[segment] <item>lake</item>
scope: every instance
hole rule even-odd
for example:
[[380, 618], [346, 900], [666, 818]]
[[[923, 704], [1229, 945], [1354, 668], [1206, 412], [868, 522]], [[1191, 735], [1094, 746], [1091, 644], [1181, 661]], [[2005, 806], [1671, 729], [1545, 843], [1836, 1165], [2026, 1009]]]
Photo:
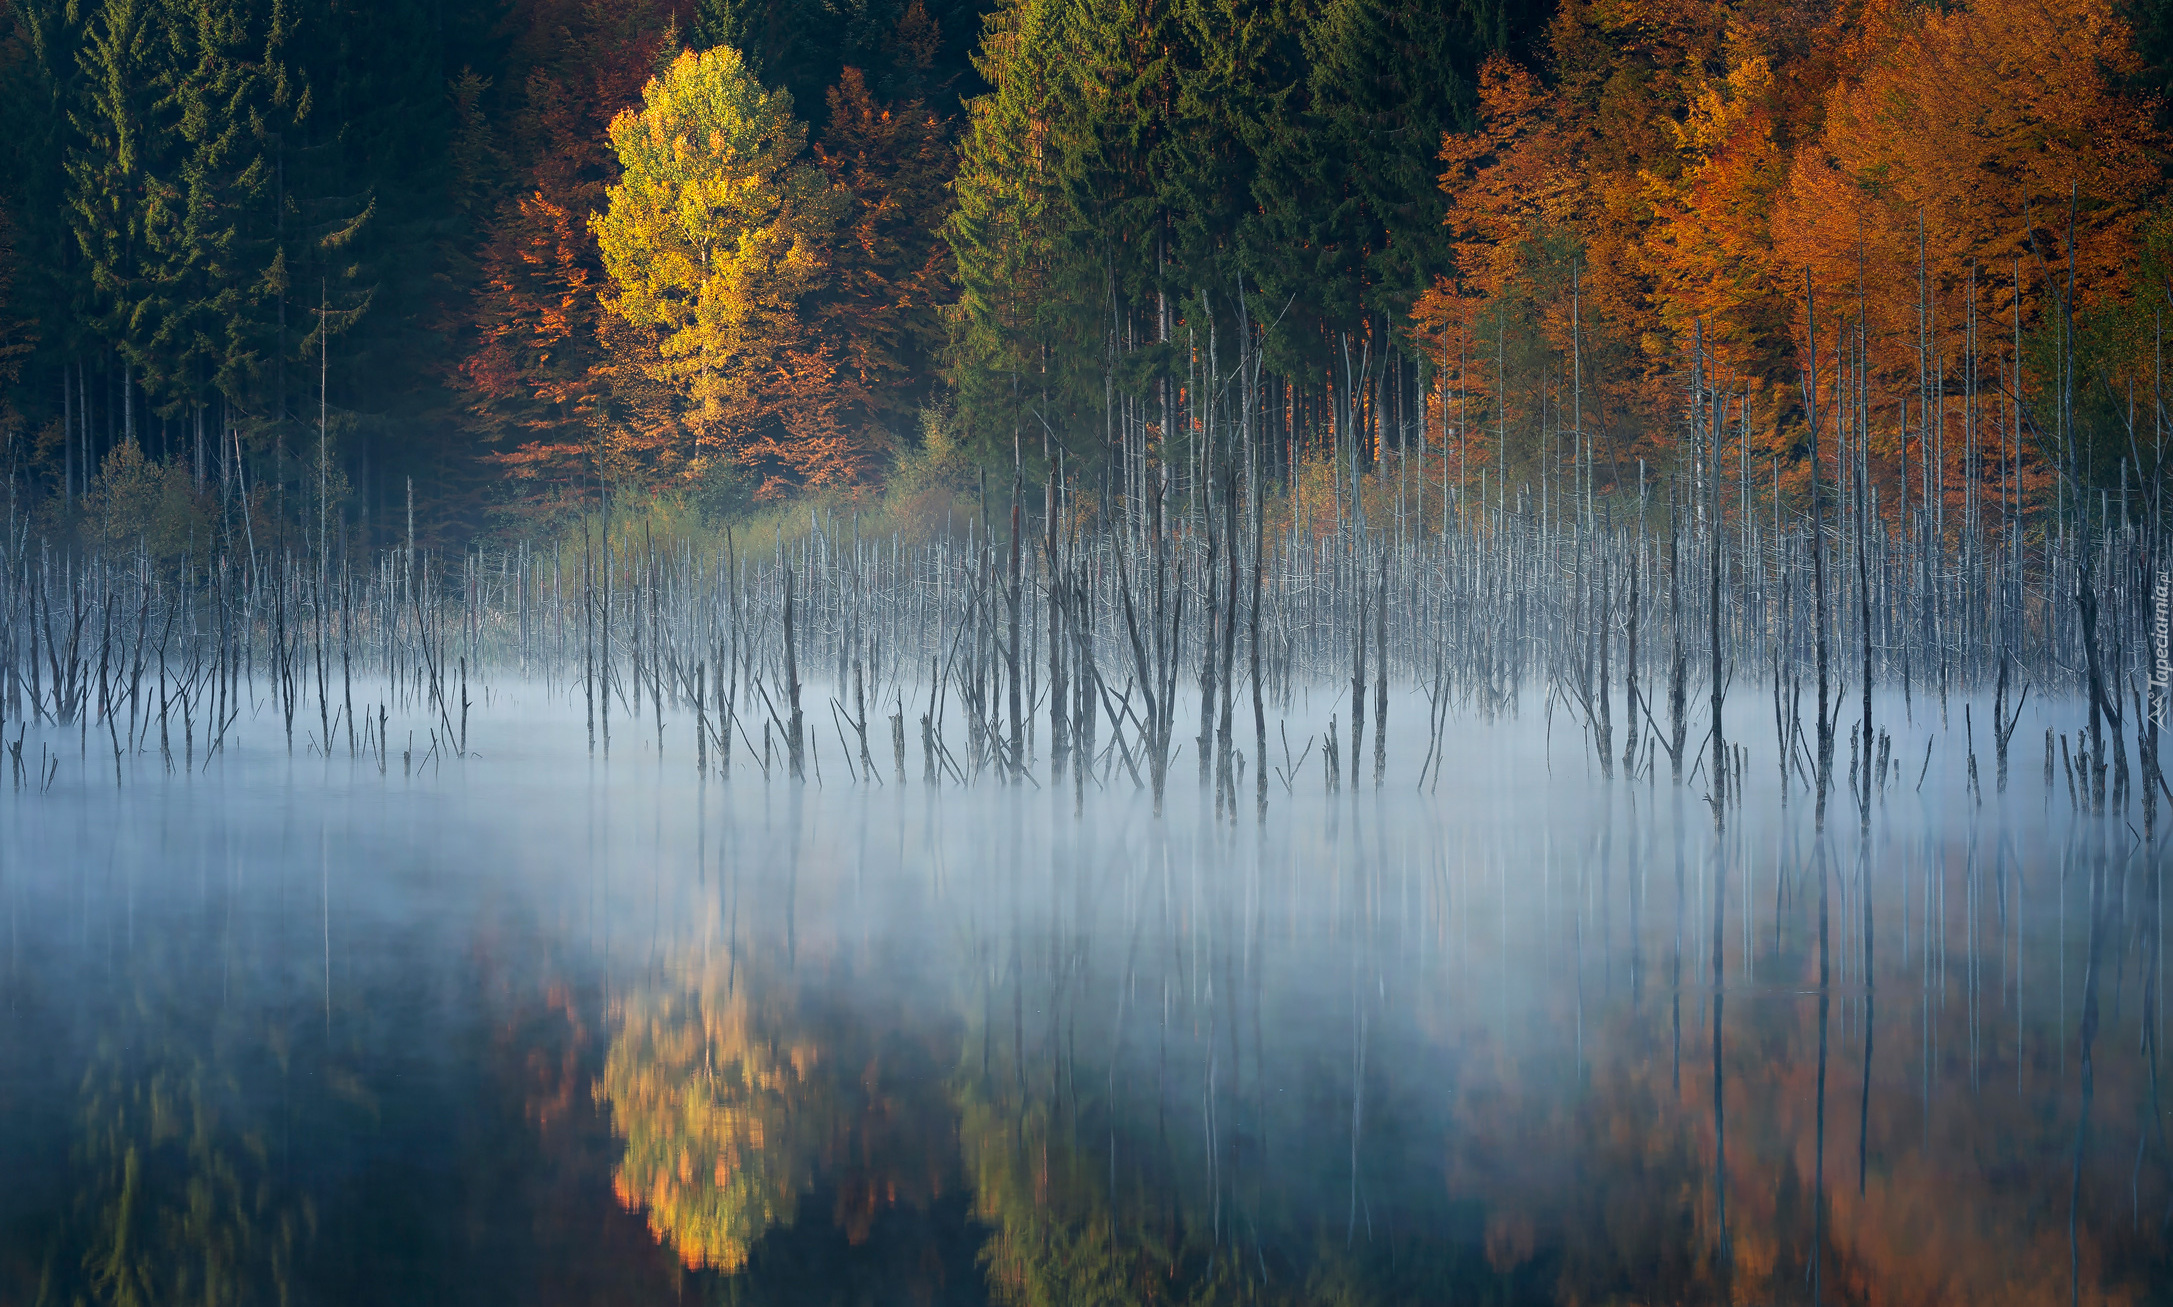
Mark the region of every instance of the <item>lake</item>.
[[90, 744], [49, 727], [0, 803], [0, 1303], [630, 1303], [2173, 1302], [2173, 1086], [2162, 1091], [2164, 850], [2138, 814], [2087, 814], [2036, 741], [2080, 722], [2076, 704], [2029, 705], [2006, 790], [1966, 783], [1963, 738], [1925, 701], [1880, 710], [1897, 743], [1868, 809], [1838, 780], [1820, 831], [1810, 796], [1754, 759], [1718, 823], [1701, 777], [1600, 778], [1566, 716], [1457, 720], [1444, 778], [1416, 789], [1424, 727], [1398, 725], [1389, 785], [1328, 789], [1310, 737], [1275, 759], [1267, 817], [1217, 818], [1181, 752], [1162, 817], [1130, 782], [935, 785], [816, 748], [817, 782], [697, 774], [684, 733], [627, 722], [609, 760], [583, 751], [580, 717], [538, 688], [480, 709], [467, 755], [320, 758], [261, 723], [193, 770], [134, 755], [120, 784]]

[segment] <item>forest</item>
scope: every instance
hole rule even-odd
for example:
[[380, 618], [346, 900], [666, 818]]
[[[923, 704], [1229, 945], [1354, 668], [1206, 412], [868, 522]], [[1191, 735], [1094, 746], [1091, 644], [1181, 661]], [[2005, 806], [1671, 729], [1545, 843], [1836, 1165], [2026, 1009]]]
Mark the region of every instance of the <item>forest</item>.
[[0, 204], [0, 427], [13, 502], [49, 538], [142, 542], [166, 559], [262, 529], [357, 546], [541, 538], [608, 500], [710, 527], [812, 497], [922, 539], [975, 512], [981, 478], [1068, 486], [1071, 508], [1101, 522], [1149, 512], [1147, 488], [1183, 497], [1214, 477], [1219, 435], [1240, 425], [1286, 521], [1305, 511], [1306, 470], [1364, 500], [1390, 469], [1442, 509], [1554, 483], [1630, 514], [1682, 471], [1693, 380], [1726, 395], [1761, 497], [1807, 509], [1817, 375], [1861, 410], [1865, 486], [1897, 529], [1966, 509], [2024, 534], [2158, 481], [2171, 26], [2158, 7], [2056, 2], [1406, 4], [1395, 0], [869, 0], [454, 0], [295, 4], [282, 0], [8, 0], [0, 40], [6, 178]]

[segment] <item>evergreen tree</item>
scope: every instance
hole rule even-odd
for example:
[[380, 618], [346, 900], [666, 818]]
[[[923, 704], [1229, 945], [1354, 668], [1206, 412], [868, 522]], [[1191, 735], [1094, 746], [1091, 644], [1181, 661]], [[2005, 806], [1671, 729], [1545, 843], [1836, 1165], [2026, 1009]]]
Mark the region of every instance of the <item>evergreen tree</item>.
[[1011, 0], [989, 20], [976, 68], [993, 89], [969, 102], [953, 193], [956, 205], [943, 230], [956, 261], [957, 289], [950, 380], [971, 434], [990, 449], [1042, 421], [1055, 423], [1061, 437], [1092, 426], [1098, 448], [1103, 405], [1099, 391], [1110, 346], [1114, 299], [1106, 266], [1080, 254], [1076, 239], [1093, 229], [1074, 207], [1080, 191], [1063, 183], [1060, 160], [1076, 127], [1064, 111], [1079, 103], [1073, 9], [1068, 0]]
[[0, 467], [11, 477], [22, 471], [34, 453], [25, 437], [23, 415], [14, 402], [13, 387], [19, 382], [24, 361], [35, 344], [35, 324], [22, 315], [16, 291], [21, 279], [13, 224], [5, 212], [0, 210]]
[[975, 92], [971, 57], [984, 5], [980, 0], [694, 0], [685, 38], [697, 51], [724, 45], [739, 51], [752, 76], [789, 92], [821, 129], [827, 89], [839, 83], [846, 68], [860, 69], [874, 97], [887, 101], [924, 100], [943, 117], [955, 111], [957, 98]]
[[82, 23], [74, 8], [60, 0], [13, 0], [4, 10], [6, 58], [0, 58], [0, 158], [8, 166], [0, 191], [12, 216], [21, 274], [15, 285], [16, 302], [39, 323], [41, 345], [52, 356], [73, 355], [85, 337], [89, 305], [68, 205], [68, 180], [63, 164], [69, 133], [68, 118], [80, 73], [77, 55]]
[[286, 251], [277, 239], [271, 140], [294, 117], [280, 62], [285, 33], [276, 11], [263, 23], [234, 0], [206, 0], [167, 27], [162, 44], [174, 63], [160, 74], [164, 92], [158, 107], [167, 148], [159, 175], [145, 178], [139, 253], [141, 281], [124, 289], [127, 324], [119, 334], [150, 388], [173, 412], [192, 411], [219, 394], [246, 408], [262, 406], [257, 390], [266, 361], [279, 351], [277, 306], [267, 301], [282, 282]]
[[163, 57], [171, 51], [155, 24], [154, 0], [104, 0], [83, 24], [83, 40], [76, 56], [82, 77], [65, 115], [72, 133], [62, 163], [67, 183], [65, 207], [92, 294], [91, 326], [108, 341], [125, 341], [134, 334], [137, 306], [150, 280], [143, 265], [147, 199], [155, 193], [162, 208], [171, 206], [170, 184], [160, 178], [167, 141], [154, 117], [162, 81], [170, 81], [174, 70]]

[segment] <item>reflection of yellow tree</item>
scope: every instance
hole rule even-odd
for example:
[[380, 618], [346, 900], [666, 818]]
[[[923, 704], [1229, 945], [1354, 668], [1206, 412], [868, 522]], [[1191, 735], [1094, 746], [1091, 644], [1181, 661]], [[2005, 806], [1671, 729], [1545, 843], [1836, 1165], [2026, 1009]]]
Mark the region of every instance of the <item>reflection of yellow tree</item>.
[[615, 1009], [613, 1039], [595, 1092], [624, 1148], [614, 1176], [617, 1195], [629, 1209], [645, 1212], [654, 1235], [670, 1244], [689, 1267], [738, 1271], [765, 1230], [792, 1224], [796, 1206], [819, 1179], [834, 1190], [834, 1219], [852, 1244], [862, 1243], [880, 1212], [895, 1205], [922, 1206], [949, 1188], [957, 1163], [951, 1109], [924, 1043], [911, 1034], [903, 1010], [869, 1011], [875, 997], [847, 978], [836, 992], [853, 994], [853, 1004], [823, 1003], [808, 974], [783, 981], [743, 955], [735, 964], [721, 952], [705, 951], [665, 965], [674, 980], [627, 996]]
[[722, 970], [712, 965], [698, 971], [700, 983], [680, 991], [637, 992], [623, 1001], [619, 1023], [596, 1094], [626, 1146], [613, 1180], [619, 1199], [631, 1209], [646, 1211], [652, 1231], [673, 1246], [688, 1266], [734, 1271], [744, 1266], [751, 1246], [772, 1225], [790, 1225], [796, 1203], [811, 1182], [815, 1132], [827, 1115], [816, 1044], [779, 1034], [792, 1028], [788, 1013], [751, 1003], [746, 985], [728, 989]]

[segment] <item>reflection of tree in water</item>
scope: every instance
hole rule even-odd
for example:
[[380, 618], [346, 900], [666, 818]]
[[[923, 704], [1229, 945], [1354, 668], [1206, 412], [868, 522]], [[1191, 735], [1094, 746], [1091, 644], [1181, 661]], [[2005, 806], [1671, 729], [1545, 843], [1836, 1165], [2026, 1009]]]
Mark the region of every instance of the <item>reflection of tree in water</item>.
[[[293, 1296], [297, 1258], [315, 1225], [308, 1201], [292, 1199], [276, 1178], [263, 1125], [249, 1118], [235, 1076], [198, 1058], [178, 1056], [141, 1070], [110, 1049], [97, 1059], [83, 1082], [79, 1137], [72, 1165], [81, 1182], [72, 1217], [56, 1245], [38, 1301], [177, 1307], [289, 1302]], [[79, 1266], [81, 1278], [72, 1292], [64, 1288]]]
[[[1447, 1209], [1436, 1177], [1424, 1196], [1398, 1190], [1406, 1216], [1348, 1236], [1341, 1220], [1319, 1220], [1317, 1157], [1282, 1156], [1272, 1168], [1237, 1165], [1238, 1152], [1227, 1150], [1219, 1168], [1222, 1202], [1202, 1190], [1205, 1161], [1189, 1129], [1160, 1128], [1152, 1076], [1116, 1077], [1116, 1103], [1081, 1102], [1068, 1051], [1030, 1050], [1025, 1068], [1007, 1065], [999, 1051], [984, 1070], [978, 1040], [969, 1040], [968, 1056], [953, 1079], [962, 1155], [976, 1220], [987, 1229], [980, 1255], [991, 1299], [1014, 1307], [1069, 1307], [1073, 1304], [1300, 1307], [1455, 1300], [1524, 1301], [1502, 1287], [1516, 1283], [1485, 1265], [1472, 1213]], [[1217, 1110], [1234, 1121], [1259, 1111], [1250, 1089], [1224, 1097]], [[1315, 1122], [1317, 1142], [1345, 1148], [1345, 1137]], [[1198, 1083], [1172, 1084], [1170, 1101], [1194, 1096]]]
[[[1258, 1221], [1228, 1205], [1219, 1237], [1211, 1213], [1172, 1186], [1123, 1166], [1113, 1195], [1092, 1128], [1075, 1130], [1064, 1106], [1021, 1105], [1000, 1091], [992, 1098], [971, 1086], [961, 1092], [961, 1136], [974, 1198], [973, 1216], [989, 1230], [980, 1252], [991, 1298], [1010, 1307], [1071, 1307], [1076, 1304], [1140, 1307], [1253, 1304], [1257, 1307], [1358, 1307], [1362, 1304], [1444, 1301], [1524, 1301], [1480, 1257], [1466, 1213], [1437, 1223], [1405, 1223], [1347, 1240], [1340, 1225], [1331, 1231], [1306, 1222]], [[1255, 1193], [1247, 1206], [1276, 1200]]]
[[[734, 993], [726, 964], [680, 966], [675, 980], [625, 1000], [601, 1092], [624, 1147], [619, 1191], [690, 1264], [748, 1269], [730, 1283], [750, 1301], [811, 1301], [842, 1242], [808, 1213], [828, 1209], [851, 1238], [959, 1170], [987, 1293], [1008, 1304], [1806, 1301], [1806, 1270], [1817, 1258], [1827, 1301], [2057, 1301], [2071, 1276], [2064, 1224], [2046, 1217], [2046, 1178], [2065, 1183], [2076, 1112], [2051, 1003], [2035, 1002], [1993, 1055], [1985, 1089], [1957, 1102], [1960, 1063], [1924, 1064], [1938, 1049], [1974, 1051], [1973, 1005], [1931, 990], [1899, 1024], [1919, 1045], [1885, 1043], [1866, 1083], [1868, 994], [1845, 990], [1831, 1043], [1836, 1079], [1862, 1108], [1829, 1118], [1820, 1191], [1816, 1007], [1804, 1000], [1802, 928], [1791, 918], [1788, 946], [1760, 955], [1763, 984], [1730, 994], [1723, 1025], [1701, 990], [1687, 988], [1679, 1052], [1670, 1005], [1621, 988], [1600, 963], [1580, 960], [1589, 989], [1543, 988], [1527, 1021], [1463, 987], [1371, 966], [1359, 996], [1363, 1057], [1336, 1048], [1337, 1028], [1286, 991], [1188, 985], [1190, 970], [1084, 982], [1061, 961], [991, 965], [945, 1016], [861, 975], [782, 980], [741, 958]], [[2086, 1297], [2156, 1302], [2164, 1264], [2155, 1136], [2124, 1135], [2086, 1156], [2076, 1264]], [[2149, 1119], [2143, 1065], [2105, 1060], [2097, 1086], [2096, 1119], [2133, 1132]], [[946, 1076], [929, 1074], [928, 1047], [953, 1049]], [[1728, 1147], [1720, 1153], [1715, 1088], [1725, 1099]], [[1193, 957], [1185, 938], [1142, 956]], [[788, 1282], [784, 1245], [805, 1256]], [[2126, 1207], [2140, 1169], [2140, 1219]], [[1264, 974], [1302, 976], [1298, 958]]]
[[1135, 1209], [1120, 1232], [1101, 1173], [1072, 1143], [1073, 1132], [1051, 1130], [1048, 1104], [1024, 1103], [1001, 1084], [965, 1075], [959, 1093], [961, 1143], [974, 1196], [974, 1215], [991, 1229], [981, 1255], [995, 1299], [1022, 1307], [1067, 1303], [1144, 1303], [1161, 1301], [1173, 1261], [1168, 1220], [1143, 1220]]
[[772, 1006], [757, 1013], [744, 986], [728, 990], [719, 976], [706, 976], [692, 990], [639, 990], [625, 997], [597, 1096], [610, 1108], [614, 1130], [626, 1143], [614, 1177], [615, 1191], [626, 1206], [646, 1211], [654, 1234], [672, 1244], [689, 1267], [736, 1271], [745, 1265], [749, 1248], [770, 1226], [791, 1223], [798, 1198], [810, 1184], [813, 1124], [825, 1110], [819, 1051], [812, 1040], [790, 1036], [790, 1016]]
[[877, 1023], [806, 997], [800, 983], [755, 978], [747, 964], [714, 954], [691, 957], [677, 967], [681, 980], [629, 992], [617, 1005], [614, 1036], [595, 1092], [624, 1148], [612, 1179], [621, 1203], [646, 1215], [654, 1236], [670, 1245], [690, 1268], [740, 1272], [766, 1231], [791, 1226], [802, 1199], [824, 1186], [835, 1194], [834, 1219], [853, 1244], [861, 1243], [881, 1210], [901, 1204], [920, 1206], [943, 1191], [954, 1168], [954, 1134], [938, 1087], [914, 1068], [917, 1050], [901, 1035], [876, 1035]]
[[[1472, 1055], [1453, 1088], [1446, 1128], [1449, 1188], [1485, 1200], [1488, 1259], [1503, 1269], [1518, 1265], [1560, 1303], [1808, 1301], [1813, 1229], [1820, 1229], [1825, 1302], [2020, 1304], [2067, 1301], [2071, 1273], [2064, 1207], [2076, 1112], [2048, 1065], [2031, 1064], [2032, 1093], [2015, 1093], [2012, 1063], [1963, 1104], [1924, 1103], [1918, 1048], [1883, 1055], [1869, 1086], [1867, 1169], [1859, 1175], [1854, 1105], [1839, 1129], [1829, 1116], [1824, 1199], [1815, 1191], [1816, 1010], [1785, 991], [1732, 1004], [1723, 1058], [1728, 1126], [1726, 1255], [1719, 1238], [1707, 1026], [1687, 1020], [1680, 1080], [1668, 1054], [1664, 1011], [1621, 1011], [1586, 1028], [1587, 1080], [1567, 1086], [1543, 1057], [1518, 1057], [1477, 1029], [1452, 1036]], [[2133, 1135], [2087, 1160], [2077, 1264], [2085, 1302], [2159, 1302], [2164, 1248], [2154, 1239], [2150, 1157], [2138, 1171]], [[1907, 1035], [1968, 1052], [1967, 1005], [1932, 1012], [1933, 1034], [1903, 1024]], [[1861, 1027], [1834, 1035], [1836, 1081], [1861, 1083]], [[2118, 1084], [2112, 1119], [2139, 1120], [2145, 1087], [2139, 1068]], [[2140, 1224], [2133, 1221], [2130, 1183], [2141, 1177]]]

